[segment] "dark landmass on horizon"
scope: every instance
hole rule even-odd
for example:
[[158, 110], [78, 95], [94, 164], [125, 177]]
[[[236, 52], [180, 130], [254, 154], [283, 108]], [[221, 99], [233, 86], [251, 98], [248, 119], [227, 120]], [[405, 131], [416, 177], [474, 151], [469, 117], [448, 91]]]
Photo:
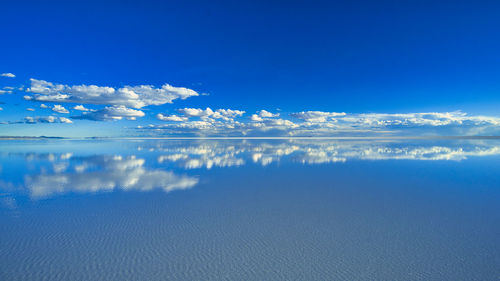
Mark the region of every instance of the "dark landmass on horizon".
[[43, 136], [0, 136], [0, 140], [22, 140], [41, 139], [68, 139], [64, 137], [59, 137]]

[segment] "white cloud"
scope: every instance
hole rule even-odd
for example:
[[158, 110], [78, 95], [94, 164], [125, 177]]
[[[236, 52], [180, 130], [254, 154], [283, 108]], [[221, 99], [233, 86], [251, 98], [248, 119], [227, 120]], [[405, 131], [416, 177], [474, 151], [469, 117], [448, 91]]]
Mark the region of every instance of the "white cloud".
[[227, 109], [218, 109], [210, 116], [213, 118], [219, 119], [223, 119], [227, 121], [231, 120], [233, 118], [242, 116], [245, 112], [246, 111]]
[[252, 120], [250, 121], [255, 121], [259, 122], [264, 120], [263, 118], [256, 114], [252, 114], [250, 119]]
[[[203, 108], [185, 108], [177, 109], [178, 114], [158, 113], [155, 118], [166, 122], [160, 125], [140, 126], [140, 130], [153, 130], [159, 134], [179, 134], [201, 136], [306, 136], [375, 135], [381, 134], [388, 135], [461, 135], [500, 134], [500, 118], [491, 116], [472, 116], [462, 112], [394, 113], [364, 113], [350, 114], [342, 112], [306, 111], [292, 113], [288, 115], [261, 110], [247, 118], [238, 118], [245, 114], [244, 110], [224, 109], [213, 110], [209, 107]], [[81, 85], [69, 86], [31, 78], [31, 85], [27, 92], [32, 94], [24, 96], [26, 100], [78, 103], [72, 108], [83, 112], [80, 116], [73, 116], [72, 119], [85, 119], [99, 121], [128, 119], [134, 120], [145, 115], [141, 108], [151, 105], [162, 105], [177, 100], [200, 95], [191, 89], [174, 87], [166, 84], [158, 88], [149, 85], [127, 86], [119, 88], [91, 85]], [[99, 110], [88, 109], [82, 104], [109, 105]], [[69, 113], [62, 105], [55, 105], [51, 110], [61, 113]]]
[[293, 117], [304, 120], [307, 122], [317, 122], [322, 123], [320, 122], [325, 122], [330, 118], [335, 117], [344, 116], [347, 114], [345, 113], [332, 112], [312, 111], [302, 111], [304, 112], [292, 113], [291, 116]]
[[[219, 126], [224, 123], [229, 124], [234, 124], [238, 123], [233, 119], [241, 116], [246, 112], [241, 110], [225, 109], [217, 109], [215, 111], [208, 107], [206, 109], [194, 108], [184, 108], [176, 110], [182, 115], [160, 114], [162, 113], [156, 115], [157, 119], [163, 121], [184, 122], [176, 125], [183, 128], [213, 128]], [[199, 118], [202, 120], [189, 121], [190, 118]]]
[[266, 130], [273, 129], [291, 129], [296, 128], [300, 125], [298, 125], [293, 122], [289, 120], [283, 119], [263, 119], [263, 121], [259, 123], [250, 124], [251, 126], [259, 128]]
[[0, 107], [0, 111], [4, 110], [2, 109], [4, 108]]
[[90, 109], [86, 108], [82, 105], [77, 105], [73, 107], [74, 110], [83, 111], [90, 111]]
[[157, 114], [156, 116], [158, 120], [167, 121], [183, 122], [188, 120], [188, 117], [181, 116], [175, 115], [164, 115], [160, 113], [161, 114]]
[[[185, 108], [179, 110], [185, 117], [200, 118], [201, 120], [182, 122], [174, 124], [154, 125], [138, 128], [146, 130], [152, 129], [161, 134], [193, 134], [197, 136], [288, 136], [337, 136], [395, 135], [496, 135], [500, 133], [500, 118], [491, 116], [469, 115], [460, 111], [454, 112], [446, 112], [387, 114], [376, 113], [360, 114], [350, 114], [334, 112], [306, 111], [289, 114], [299, 121], [293, 121], [283, 118], [262, 117], [256, 114], [251, 115], [250, 122], [241, 122], [228, 117], [218, 120], [214, 119], [217, 112], [210, 109]], [[263, 116], [276, 116], [264, 112]]]
[[73, 123], [70, 119], [63, 117], [59, 117], [60, 122], [63, 123]]
[[5, 77], [13, 78], [17, 76], [11, 73], [1, 73], [0, 76]]
[[14, 87], [4, 86], [6, 87], [4, 87], [0, 90], [0, 94], [12, 94], [15, 89]]
[[260, 110], [257, 114], [252, 114], [250, 118], [251, 121], [257, 122], [261, 122], [265, 120], [265, 118], [270, 118], [279, 117], [280, 115], [280, 113], [276, 113], [274, 114], [268, 111], [264, 110]]
[[441, 113], [437, 112], [421, 113], [408, 113], [386, 114], [375, 113], [363, 114], [353, 114], [335, 118], [331, 121], [340, 127], [361, 128], [407, 128], [430, 127], [453, 127], [488, 126], [496, 126], [500, 125], [500, 118], [496, 117], [480, 116], [471, 116], [459, 111], [454, 112], [447, 112]]
[[115, 106], [111, 107], [106, 107], [100, 110], [89, 112], [85, 112], [81, 115], [72, 117], [74, 119], [84, 119], [96, 121], [120, 120], [124, 118], [131, 120], [135, 120], [138, 117], [142, 117], [145, 115], [143, 111], [128, 108], [124, 106]]
[[218, 120], [205, 116], [200, 120], [172, 123], [160, 125], [139, 126], [138, 129], [149, 130], [153, 129], [159, 132], [163, 132], [167, 134], [190, 134], [207, 136], [206, 135], [232, 136], [245, 135], [253, 131], [268, 132], [274, 130], [282, 130], [282, 131], [298, 127], [298, 126], [289, 120], [281, 119], [265, 119], [261, 122], [247, 123], [243, 123], [229, 118], [228, 120], [224, 119]]
[[178, 109], [177, 111], [187, 117], [205, 117], [213, 115], [215, 113], [208, 107], [204, 110], [197, 108], [188, 108]]
[[32, 108], [26, 108], [27, 111], [32, 111], [32, 112], [36, 110]]
[[67, 109], [60, 105], [54, 105], [52, 109], [52, 111], [60, 113], [69, 113], [69, 111]]
[[34, 117], [26, 116], [23, 121], [15, 122], [9, 122], [10, 124], [23, 123], [31, 124], [44, 123], [73, 123], [71, 122], [67, 122], [67, 118], [61, 117], [50, 116], [44, 117]]
[[119, 88], [91, 85], [79, 85], [71, 86], [60, 84], [51, 83], [43, 80], [31, 79], [31, 87], [26, 90], [34, 95], [23, 97], [28, 100], [55, 102], [62, 102], [103, 105], [122, 106], [131, 107], [136, 109], [151, 105], [160, 105], [172, 102], [177, 99], [185, 99], [190, 97], [199, 95], [196, 91], [181, 87], [175, 87], [165, 83], [160, 89], [150, 85], [126, 86]]
[[265, 110], [261, 110], [258, 114], [260, 118], [266, 118], [279, 117], [280, 114], [278, 113], [274, 114]]
[[15, 91], [11, 88], [13, 87], [3, 87], [0, 91], [0, 95], [5, 94], [11, 94]]
[[24, 118], [25, 123], [33, 124], [38, 123], [53, 123], [57, 121], [57, 118], [53, 116], [43, 117], [32, 117], [28, 116]]
[[197, 108], [188, 108], [178, 109], [177, 111], [182, 114], [186, 117], [198, 117], [202, 118], [207, 117], [218, 119], [222, 119], [227, 121], [231, 120], [236, 117], [242, 116], [245, 112], [246, 111], [227, 109], [218, 109], [215, 111], [208, 107], [205, 110]]
[[50, 107], [44, 104], [42, 104], [41, 103], [40, 108], [41, 108], [45, 109]]
[[67, 118], [63, 117], [52, 116], [38, 117], [40, 116], [34, 117], [30, 116], [26, 116], [23, 120], [17, 121], [8, 121], [0, 122], [0, 124], [6, 125], [11, 124], [29, 124], [48, 123], [73, 123], [72, 121]]

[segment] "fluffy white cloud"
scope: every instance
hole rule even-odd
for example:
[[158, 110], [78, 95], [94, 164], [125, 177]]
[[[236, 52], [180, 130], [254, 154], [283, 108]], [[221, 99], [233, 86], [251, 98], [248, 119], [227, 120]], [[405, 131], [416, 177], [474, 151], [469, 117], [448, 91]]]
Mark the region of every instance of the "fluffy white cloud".
[[54, 105], [52, 109], [52, 111], [60, 113], [69, 113], [69, 111], [67, 109], [60, 105]]
[[159, 88], [148, 85], [130, 86], [126, 86], [119, 88], [91, 85], [80, 85], [70, 86], [62, 84], [51, 83], [43, 80], [31, 79], [31, 87], [26, 90], [34, 95], [27, 95], [23, 97], [28, 100], [55, 102], [63, 102], [87, 104], [109, 105], [116, 106], [123, 106], [135, 108], [140, 108], [151, 105], [160, 105], [172, 102], [177, 99], [185, 99], [190, 97], [199, 95], [196, 91], [181, 87], [176, 87], [166, 84]]
[[50, 107], [44, 104], [42, 104], [41, 103], [40, 108], [46, 109]]
[[158, 120], [167, 121], [183, 122], [188, 120], [188, 117], [181, 116], [175, 115], [169, 115], [157, 114], [156, 116]]
[[182, 114], [186, 117], [198, 117], [202, 118], [207, 117], [218, 119], [223, 119], [227, 121], [231, 120], [236, 117], [241, 116], [245, 113], [245, 111], [228, 109], [218, 109], [215, 111], [208, 107], [205, 110], [197, 108], [188, 108], [178, 109], [177, 111]]
[[0, 94], [12, 94], [15, 89], [14, 87], [4, 86], [6, 87], [4, 87], [0, 90]]
[[246, 111], [227, 109], [217, 109], [211, 116], [212, 118], [219, 119], [223, 119], [227, 121], [232, 120], [233, 118], [242, 116], [245, 112]]
[[29, 124], [46, 123], [73, 123], [71, 122], [67, 122], [68, 120], [67, 118], [61, 117], [50, 116], [44, 117], [32, 117], [26, 116], [23, 121], [15, 122], [10, 122], [11, 124], [16, 123], [25, 123]]
[[299, 125], [298, 125], [293, 122], [289, 120], [283, 119], [262, 119], [262, 121], [257, 123], [253, 123], [249, 124], [249, 128], [260, 128], [261, 130], [280, 129], [286, 130], [287, 129], [293, 129], [299, 127]]
[[90, 111], [90, 109], [86, 108], [82, 105], [77, 105], [73, 107], [74, 110], [83, 111]]
[[187, 117], [205, 117], [213, 115], [215, 113], [208, 107], [204, 110], [197, 108], [188, 108], [178, 109], [177, 111]]
[[243, 123], [232, 119], [226, 120], [225, 119], [219, 120], [207, 117], [202, 117], [202, 120], [190, 121], [165, 124], [159, 125], [139, 126], [136, 128], [143, 130], [153, 130], [167, 134], [193, 134], [197, 136], [205, 136], [209, 135], [220, 136], [235, 136], [248, 135], [249, 133], [257, 131], [262, 132], [268, 132], [274, 130], [287, 131], [285, 130], [296, 128], [298, 125], [288, 120], [282, 119], [265, 119], [261, 122]]
[[252, 114], [250, 119], [252, 120], [250, 121], [254, 121], [259, 122], [264, 120], [263, 118], [256, 114]]
[[355, 124], [371, 126], [437, 126], [460, 125], [483, 125], [487, 124], [494, 125], [500, 125], [500, 119], [496, 117], [476, 116], [470, 116], [465, 113], [459, 111], [451, 112], [440, 113], [436, 112], [424, 113], [389, 114], [360, 114], [340, 119], [343, 121]]
[[5, 77], [13, 78], [17, 76], [12, 73], [1, 73], [0, 76]]
[[70, 119], [63, 117], [59, 117], [60, 122], [63, 123], [73, 123]]
[[13, 93], [15, 89], [12, 87], [2, 87], [4, 88], [0, 89], [0, 95], [3, 94], [11, 94]]
[[124, 118], [131, 120], [135, 120], [138, 117], [142, 117], [145, 115], [143, 111], [128, 108], [124, 106], [114, 106], [112, 107], [106, 107], [100, 110], [89, 112], [83, 112], [83, 114], [79, 116], [73, 116], [72, 119], [84, 119], [96, 121], [120, 120]]
[[32, 111], [32, 112], [36, 110], [32, 108], [26, 108], [27, 111]]
[[37, 117], [26, 116], [23, 120], [17, 121], [8, 121], [0, 122], [0, 124], [4, 125], [13, 124], [29, 124], [48, 123], [74, 123], [69, 119], [64, 117], [50, 116], [41, 117], [37, 116]]
[[279, 115], [281, 114], [277, 113], [274, 114], [265, 110], [261, 110], [258, 114], [259, 117], [264, 118], [268, 118], [279, 117]]
[[[208, 107], [206, 109], [194, 108], [185, 108], [176, 110], [182, 115], [160, 114], [162, 113], [156, 115], [157, 119], [163, 121], [184, 122], [176, 125], [180, 128], [205, 128], [203, 129], [219, 127], [224, 123], [230, 124], [234, 124], [238, 123], [233, 119], [241, 116], [245, 113], [245, 111], [229, 109], [217, 109], [215, 111]], [[190, 118], [199, 118], [202, 120], [189, 121]]]
[[264, 110], [260, 110], [257, 114], [252, 114], [250, 118], [251, 121], [257, 122], [261, 122], [265, 120], [265, 118], [270, 118], [279, 117], [280, 115], [281, 114], [277, 113], [274, 114], [268, 111]]
[[350, 114], [334, 112], [308, 111], [289, 114], [299, 121], [293, 121], [283, 118], [261, 117], [265, 116], [275, 116], [275, 114], [253, 114], [250, 118], [251, 122], [240, 122], [228, 117], [218, 120], [214, 117], [218, 111], [214, 111], [209, 108], [205, 109], [186, 108], [178, 110], [186, 117], [197, 117], [202, 120], [190, 121], [177, 119], [184, 122], [179, 122], [175, 124], [155, 125], [145, 126], [138, 129], [153, 129], [162, 134], [189, 134], [209, 136], [338, 136], [392, 135], [482, 135], [487, 134], [494, 135], [500, 133], [500, 118], [489, 116], [472, 116], [462, 112], [425, 113], [383, 114], [378, 113], [360, 114]]
[[30, 117], [28, 116], [24, 118], [25, 123], [33, 124], [38, 123], [53, 123], [57, 122], [58, 118], [53, 116], [41, 117]]
[[[395, 135], [467, 135], [496, 134], [500, 133], [500, 118], [480, 115], [472, 116], [462, 112], [399, 113], [392, 114], [380, 113], [367, 113], [349, 114], [341, 112], [307, 111], [297, 112], [287, 115], [261, 110], [247, 118], [237, 118], [244, 115], [245, 110], [221, 109], [213, 110], [208, 107], [204, 109], [198, 108], [185, 108], [177, 109], [178, 114], [170, 114], [160, 113], [156, 115], [157, 120], [167, 121], [161, 125], [139, 126], [140, 130], [153, 130], [159, 134], [206, 136], [307, 136], [372, 135], [376, 134]], [[190, 89], [174, 87], [166, 84], [159, 88], [147, 85], [133, 86], [126, 86], [119, 88], [91, 85], [79, 85], [71, 86], [53, 83], [42, 80], [31, 79], [31, 85], [26, 91], [32, 95], [26, 95], [24, 99], [40, 101], [78, 103], [72, 108], [83, 113], [79, 116], [73, 116], [72, 119], [84, 119], [100, 121], [128, 119], [133, 120], [146, 114], [140, 109], [146, 106], [170, 103], [176, 99], [185, 99], [200, 94]], [[82, 104], [108, 105], [100, 110], [87, 109]], [[55, 105], [51, 110], [61, 113], [68, 113], [67, 109], [60, 105]], [[42, 103], [41, 108], [46, 107]]]
[[304, 112], [292, 113], [291, 116], [293, 117], [304, 120], [307, 122], [325, 122], [330, 118], [335, 117], [344, 116], [347, 114], [345, 113], [332, 112], [312, 111], [302, 111]]

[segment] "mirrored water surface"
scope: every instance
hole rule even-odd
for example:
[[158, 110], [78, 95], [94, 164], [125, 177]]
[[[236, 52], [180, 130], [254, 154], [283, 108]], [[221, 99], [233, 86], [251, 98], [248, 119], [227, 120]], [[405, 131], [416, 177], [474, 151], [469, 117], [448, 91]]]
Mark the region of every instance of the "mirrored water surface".
[[488, 280], [500, 280], [500, 140], [321, 140], [317, 139], [263, 140], [3, 140], [0, 144], [0, 280]]

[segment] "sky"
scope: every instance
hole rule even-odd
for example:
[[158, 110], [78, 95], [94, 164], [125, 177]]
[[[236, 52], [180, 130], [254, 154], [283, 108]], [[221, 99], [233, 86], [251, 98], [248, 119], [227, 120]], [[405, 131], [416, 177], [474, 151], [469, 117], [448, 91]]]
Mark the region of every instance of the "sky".
[[332, 136], [389, 135], [500, 135], [500, 55], [500, 3], [496, 1], [102, 1], [24, 1], [1, 2], [0, 34], [0, 136], [56, 136], [75, 137], [98, 136]]

